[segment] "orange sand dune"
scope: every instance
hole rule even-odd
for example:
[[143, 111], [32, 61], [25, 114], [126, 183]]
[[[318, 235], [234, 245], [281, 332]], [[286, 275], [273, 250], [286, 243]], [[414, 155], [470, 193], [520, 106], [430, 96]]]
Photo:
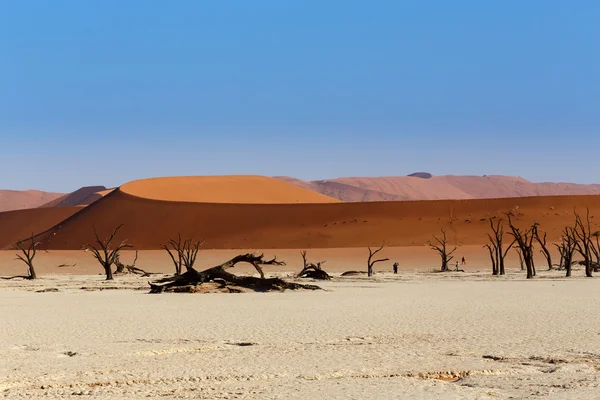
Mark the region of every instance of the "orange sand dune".
[[120, 188], [122, 192], [135, 196], [150, 199], [168, 201], [214, 203], [274, 204], [287, 203], [330, 203], [339, 202], [339, 200], [272, 178], [260, 176], [198, 176], [194, 177], [179, 177], [157, 178], [134, 181], [126, 184]]
[[[127, 239], [139, 249], [159, 249], [161, 244], [180, 233], [185, 237], [206, 238], [206, 248], [220, 249], [313, 248], [359, 247], [387, 242], [393, 246], [422, 246], [443, 226], [448, 227], [448, 234], [452, 242], [467, 245], [480, 245], [484, 243], [489, 225], [485, 219], [513, 209], [519, 214], [518, 223], [524, 225], [539, 220], [542, 230], [547, 230], [549, 240], [556, 240], [564, 226], [571, 223], [574, 206], [582, 209], [588, 205], [592, 211], [594, 229], [600, 229], [600, 196], [564, 196], [496, 199], [347, 203], [297, 204], [230, 204], [163, 201], [141, 198], [118, 189], [77, 213], [41, 237], [45, 248], [67, 250], [80, 248], [84, 244], [93, 241], [93, 225], [104, 236], [117, 226], [124, 223], [118, 239]], [[151, 187], [145, 187], [146, 194], [153, 194]], [[126, 188], [133, 192], [137, 184]], [[452, 227], [447, 226], [449, 219], [453, 219]]]
[[4, 212], [0, 212], [0, 250], [9, 247], [18, 241], [25, 238], [30, 237], [32, 233], [38, 234], [53, 227], [80, 210], [80, 208], [74, 207], [59, 207], [57, 208], [37, 208]]
[[18, 191], [14, 190], [0, 190], [0, 212], [7, 211], [34, 208], [63, 196], [61, 193], [52, 193], [35, 190]]

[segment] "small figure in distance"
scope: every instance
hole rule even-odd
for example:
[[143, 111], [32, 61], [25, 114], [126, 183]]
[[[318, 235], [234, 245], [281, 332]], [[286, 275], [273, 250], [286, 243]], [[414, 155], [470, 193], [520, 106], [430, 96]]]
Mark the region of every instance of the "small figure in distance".
[[456, 261], [456, 269], [454, 270], [459, 271], [459, 263], [460, 262]]
[[461, 263], [463, 266], [466, 265], [466, 261], [464, 255], [462, 258], [462, 262]]
[[398, 262], [395, 262], [393, 265], [393, 273], [396, 274], [398, 273], [398, 266], [399, 266]]

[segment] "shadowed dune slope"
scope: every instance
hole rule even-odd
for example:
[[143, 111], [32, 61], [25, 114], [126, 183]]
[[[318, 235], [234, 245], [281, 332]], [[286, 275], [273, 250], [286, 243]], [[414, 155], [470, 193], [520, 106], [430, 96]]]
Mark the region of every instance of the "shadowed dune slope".
[[117, 225], [124, 224], [117, 240], [128, 239], [137, 249], [159, 249], [161, 244], [180, 233], [187, 238], [206, 239], [206, 248], [220, 249], [315, 248], [356, 247], [381, 244], [384, 240], [393, 246], [425, 245], [432, 236], [453, 217], [452, 228], [447, 228], [450, 239], [460, 244], [484, 244], [489, 227], [489, 221], [483, 219], [514, 209], [519, 213], [518, 224], [523, 225], [539, 220], [542, 230], [547, 230], [549, 240], [557, 240], [564, 225], [572, 223], [574, 206], [583, 211], [587, 205], [597, 218], [591, 219], [596, 230], [600, 221], [600, 196], [565, 196], [479, 200], [418, 201], [326, 204], [234, 204], [171, 202], [140, 198], [116, 190], [84, 209], [41, 236], [44, 248], [65, 250], [81, 248], [83, 244], [93, 242], [93, 225], [102, 236], [108, 235]]
[[53, 207], [76, 206], [88, 205], [101, 198], [102, 196], [100, 193], [107, 190], [105, 186], [89, 186], [87, 187], [83, 187], [73, 192], [60, 197], [39, 207]]
[[59, 207], [55, 208], [37, 208], [4, 212], [0, 213], [0, 250], [11, 246], [20, 240], [30, 237], [32, 233], [37, 234], [41, 233], [55, 226], [81, 209], [77, 207]]
[[7, 211], [33, 208], [38, 207], [64, 195], [61, 193], [52, 193], [35, 190], [18, 191], [12, 190], [0, 190], [0, 212]]
[[338, 203], [338, 200], [310, 190], [272, 178], [260, 176], [191, 176], [189, 177], [175, 177], [144, 179], [128, 183], [119, 188], [122, 192], [138, 197], [157, 200], [170, 201], [212, 203], [276, 204], [285, 203]]

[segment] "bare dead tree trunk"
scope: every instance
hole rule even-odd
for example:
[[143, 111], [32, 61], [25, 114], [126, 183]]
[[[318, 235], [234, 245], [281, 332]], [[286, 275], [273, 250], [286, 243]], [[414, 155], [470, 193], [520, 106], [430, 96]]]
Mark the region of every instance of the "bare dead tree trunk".
[[27, 268], [27, 275], [22, 275], [3, 278], [1, 279], [16, 279], [18, 278], [32, 280], [37, 279], [37, 275], [34, 268], [33, 261], [37, 253], [36, 247], [41, 243], [39, 242], [35, 242], [35, 236], [32, 232], [31, 238], [27, 240], [27, 245], [25, 248], [24, 243], [25, 241], [20, 241], [16, 244], [18, 248], [23, 254], [16, 254], [16, 260], [19, 260], [26, 264]]
[[386, 247], [385, 243], [378, 248], [379, 249], [373, 250], [369, 247], [368, 248], [369, 252], [368, 263], [368, 268], [367, 273], [370, 278], [373, 274], [373, 267], [376, 263], [381, 262], [388, 261], [389, 259], [390, 258], [379, 259], [373, 260], [373, 257], [378, 253]]
[[114, 265], [119, 256], [120, 251], [126, 248], [131, 248], [132, 246], [126, 243], [126, 240], [121, 242], [118, 246], [111, 250], [111, 245], [120, 228], [124, 225], [120, 225], [114, 229], [112, 233], [108, 238], [101, 240], [94, 226], [94, 233], [96, 240], [96, 245], [86, 244], [84, 248], [91, 251], [94, 256], [102, 266], [105, 272], [106, 280], [113, 280], [112, 266]]
[[547, 246], [547, 232], [544, 232], [543, 236], [540, 236], [538, 226], [539, 228], [539, 223], [535, 222], [533, 225], [533, 234], [536, 240], [541, 247], [540, 251], [545, 257], [547, 261], [548, 266], [548, 270], [552, 270], [552, 259], [551, 254]]
[[454, 258], [452, 254], [457, 250], [457, 247], [453, 247], [455, 248], [448, 253], [447, 246], [447, 238], [445, 229], [441, 229], [442, 234], [441, 238], [434, 236], [433, 237], [437, 244], [430, 242], [429, 241], [429, 245], [433, 251], [434, 250], [438, 252], [441, 258], [441, 272], [445, 272], [449, 271], [449, 264], [453, 258]]
[[323, 280], [329, 280], [330, 278], [327, 272], [322, 269], [321, 265], [325, 263], [325, 261], [320, 261], [315, 264], [307, 261], [307, 254], [306, 250], [302, 250], [301, 254], [303, 261], [303, 266], [302, 271], [295, 277], [300, 278], [309, 278]]
[[593, 245], [591, 237], [591, 226], [589, 214], [589, 208], [587, 208], [586, 215], [586, 221], [584, 222], [578, 213], [574, 210], [575, 218], [575, 226], [572, 231], [577, 241], [575, 241], [577, 250], [584, 259], [585, 271], [586, 277], [593, 277], [592, 270], [592, 259], [593, 253], [591, 249]]
[[495, 247], [493, 241], [492, 243], [483, 245], [487, 248], [489, 252], [490, 258], [492, 265], [492, 275], [498, 275], [497, 260], [498, 253], [496, 248]]
[[520, 248], [519, 247], [515, 247], [517, 252], [520, 264], [520, 270], [523, 271], [524, 269], [524, 262], [522, 253]]
[[[208, 282], [218, 282], [227, 287], [230, 285], [248, 288], [257, 291], [261, 291], [306, 289], [311, 290], [320, 290], [320, 287], [313, 285], [305, 285], [285, 281], [279, 278], [265, 278], [264, 273], [261, 266], [268, 265], [285, 265], [285, 263], [278, 261], [275, 257], [271, 260], [264, 260], [264, 255], [247, 254], [239, 255], [224, 263], [200, 272], [191, 267], [184, 273], [178, 276], [168, 277], [149, 284], [151, 288], [150, 293], [160, 293], [167, 290], [189, 286], [196, 286]], [[241, 262], [251, 263], [261, 276], [259, 278], [248, 276], [237, 276], [226, 271]]]
[[491, 218], [490, 221], [490, 226], [493, 234], [488, 234], [488, 237], [490, 244], [485, 246], [489, 249], [491, 260], [492, 258], [492, 269], [493, 275], [505, 275], [505, 258], [508, 252], [514, 243], [514, 241], [505, 249], [503, 248], [504, 232], [503, 224], [501, 219], [498, 219], [496, 226]]
[[563, 231], [560, 245], [556, 245], [559, 250], [561, 254], [561, 266], [564, 266], [566, 273], [565, 277], [570, 277], [572, 268], [573, 261], [573, 257], [577, 247], [576, 243], [577, 239], [572, 227], [566, 227]]
[[506, 213], [508, 219], [508, 223], [511, 230], [510, 236], [511, 234], [516, 241], [518, 248], [519, 248], [527, 270], [527, 279], [532, 279], [535, 275], [535, 266], [533, 260], [533, 242], [534, 238], [533, 231], [533, 227], [531, 227], [524, 232], [523, 232], [518, 228], [514, 226], [512, 222], [510, 213]]

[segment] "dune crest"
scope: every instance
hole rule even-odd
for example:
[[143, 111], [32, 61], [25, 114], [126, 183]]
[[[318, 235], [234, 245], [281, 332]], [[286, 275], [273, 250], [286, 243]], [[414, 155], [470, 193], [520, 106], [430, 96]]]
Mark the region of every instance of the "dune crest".
[[155, 178], [132, 181], [120, 187], [121, 191], [132, 196], [154, 200], [184, 202], [209, 203], [248, 204], [338, 203], [339, 200], [273, 178], [248, 175], [250, 176], [192, 176]]

